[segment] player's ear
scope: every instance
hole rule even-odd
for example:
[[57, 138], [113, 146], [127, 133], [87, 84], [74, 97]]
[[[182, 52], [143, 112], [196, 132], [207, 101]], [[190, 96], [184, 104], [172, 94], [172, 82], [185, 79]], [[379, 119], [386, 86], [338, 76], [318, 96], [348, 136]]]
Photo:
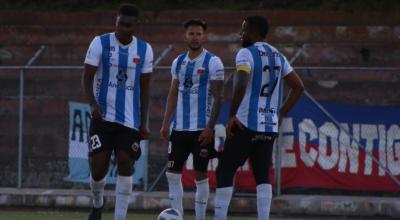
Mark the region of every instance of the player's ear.
[[119, 20], [120, 15], [117, 15], [115, 18], [115, 25], [117, 25]]
[[186, 31], [185, 29], [185, 32], [182, 34], [182, 38], [184, 42], [187, 42], [187, 38], [186, 35], [187, 37]]

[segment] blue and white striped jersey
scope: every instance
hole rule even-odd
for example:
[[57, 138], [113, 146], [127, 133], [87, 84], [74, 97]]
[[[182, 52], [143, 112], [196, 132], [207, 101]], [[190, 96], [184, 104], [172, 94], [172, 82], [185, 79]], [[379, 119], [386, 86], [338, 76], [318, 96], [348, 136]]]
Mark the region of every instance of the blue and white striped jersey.
[[224, 67], [222, 61], [216, 56], [204, 49], [202, 53], [196, 58], [192, 60], [189, 57], [187, 52], [180, 55], [174, 60], [171, 69], [172, 79], [175, 79], [179, 80], [177, 104], [173, 125], [173, 130], [188, 131], [195, 131], [204, 129], [207, 125], [212, 109], [211, 110], [214, 100], [211, 93], [210, 80], [224, 80]]
[[140, 74], [147, 74], [152, 72], [153, 52], [151, 47], [148, 43], [132, 36], [132, 42], [128, 45], [122, 45], [117, 39], [114, 33], [109, 33], [100, 36], [96, 36], [91, 43], [86, 55], [85, 64], [99, 67], [94, 79], [93, 92], [103, 114], [103, 119], [107, 121], [119, 123], [127, 127], [135, 129], [139, 129], [141, 121], [140, 113]]
[[240, 105], [236, 115], [243, 125], [251, 130], [261, 132], [278, 132], [278, 124], [280, 105], [280, 101], [282, 94], [282, 78], [291, 73], [293, 69], [285, 57], [276, 49], [270, 45], [264, 42], [257, 42], [251, 46], [240, 49], [236, 57], [236, 67], [237, 71], [244, 71], [250, 74], [249, 81], [247, 85], [245, 95]]

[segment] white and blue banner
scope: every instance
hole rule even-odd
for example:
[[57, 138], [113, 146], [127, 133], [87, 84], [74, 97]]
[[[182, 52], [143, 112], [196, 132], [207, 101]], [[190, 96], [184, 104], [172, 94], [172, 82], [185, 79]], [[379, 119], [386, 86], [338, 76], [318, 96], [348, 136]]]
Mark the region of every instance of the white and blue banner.
[[[69, 167], [69, 175], [63, 179], [67, 181], [89, 183], [90, 171], [89, 173], [88, 150], [88, 135], [90, 124], [90, 108], [88, 104], [75, 102], [69, 102], [69, 159], [68, 163]], [[145, 166], [147, 155], [147, 145], [146, 141], [142, 141], [140, 145], [142, 152], [140, 159], [135, 162], [133, 178], [133, 184], [138, 185], [143, 185], [145, 172]], [[117, 172], [117, 167], [115, 155], [113, 153], [107, 175], [107, 183], [115, 184], [118, 173]]]

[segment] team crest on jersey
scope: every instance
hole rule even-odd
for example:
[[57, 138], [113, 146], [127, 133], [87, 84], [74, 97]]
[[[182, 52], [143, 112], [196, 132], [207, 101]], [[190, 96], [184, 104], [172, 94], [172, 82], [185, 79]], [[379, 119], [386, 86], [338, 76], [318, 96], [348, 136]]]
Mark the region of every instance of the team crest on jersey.
[[186, 79], [185, 77], [185, 80], [183, 84], [185, 88], [191, 88], [193, 86], [193, 82], [191, 77], [187, 77]]
[[133, 63], [138, 64], [140, 64], [141, 60], [139, 56], [135, 56], [133, 59]]
[[200, 75], [204, 74], [205, 70], [203, 67], [199, 67], [197, 70], [197, 74]]
[[118, 82], [122, 82], [125, 83], [125, 81], [126, 81], [128, 77], [125, 70], [121, 69], [118, 71], [118, 73], [116, 77], [118, 81]]

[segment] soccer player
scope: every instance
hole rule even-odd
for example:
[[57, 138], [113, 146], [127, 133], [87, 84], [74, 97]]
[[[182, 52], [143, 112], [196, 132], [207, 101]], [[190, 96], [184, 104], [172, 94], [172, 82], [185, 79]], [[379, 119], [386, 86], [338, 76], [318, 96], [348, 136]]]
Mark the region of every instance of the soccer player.
[[[169, 139], [171, 143], [168, 150], [168, 171], [166, 172], [169, 188], [169, 195], [172, 207], [179, 210], [183, 215], [182, 197], [183, 199], [183, 189], [181, 181], [181, 174], [183, 166], [190, 153], [192, 153], [195, 173], [195, 181], [196, 187], [195, 204], [196, 220], [205, 220], [207, 203], [209, 195], [209, 187], [207, 173], [208, 162], [210, 158], [215, 157], [216, 153], [214, 146], [214, 128], [223, 98], [223, 91], [224, 69], [222, 61], [216, 56], [202, 47], [206, 40], [206, 33], [207, 26], [205, 22], [201, 20], [193, 19], [188, 21], [184, 25], [185, 30], [184, 40], [187, 45], [188, 51], [178, 56], [173, 62], [171, 69], [172, 79], [167, 100], [167, 105], [164, 118], [160, 132], [161, 137], [165, 142]], [[169, 138], [169, 134], [170, 122], [173, 116], [175, 111], [175, 118], [173, 124], [173, 130]]]
[[[272, 196], [272, 191], [268, 176], [268, 172], [272, 157], [272, 149], [274, 140], [277, 135], [279, 124], [301, 95], [304, 89], [303, 83], [283, 55], [276, 49], [264, 41], [268, 31], [268, 24], [266, 19], [260, 16], [250, 16], [245, 19], [242, 25], [241, 36], [242, 47], [236, 55], [236, 72], [234, 83], [234, 90], [227, 128], [227, 139], [216, 170], [217, 184], [215, 203], [215, 213], [214, 220], [226, 220], [228, 209], [232, 194], [233, 177], [238, 167], [243, 165], [249, 157], [256, 183], [258, 220], [269, 220], [269, 213]], [[282, 95], [281, 85], [282, 79], [288, 84], [291, 89], [284, 104], [280, 108], [280, 99]]]
[[116, 20], [115, 32], [96, 36], [91, 43], [86, 55], [83, 79], [83, 88], [91, 107], [91, 118], [89, 149], [90, 177], [90, 183], [93, 199], [93, 207], [89, 215], [89, 220], [101, 220], [101, 211], [104, 205], [103, 195], [110, 158], [113, 150], [116, 156], [118, 168], [118, 174], [116, 186], [115, 220], [125, 220], [129, 201], [132, 190], [132, 175], [134, 162], [139, 158], [141, 153], [139, 143], [141, 138], [148, 139], [149, 131], [147, 127], [150, 76], [152, 71], [153, 54], [151, 46], [144, 41], [132, 35], [136, 25], [139, 12], [135, 5], [125, 4], [120, 6]]

